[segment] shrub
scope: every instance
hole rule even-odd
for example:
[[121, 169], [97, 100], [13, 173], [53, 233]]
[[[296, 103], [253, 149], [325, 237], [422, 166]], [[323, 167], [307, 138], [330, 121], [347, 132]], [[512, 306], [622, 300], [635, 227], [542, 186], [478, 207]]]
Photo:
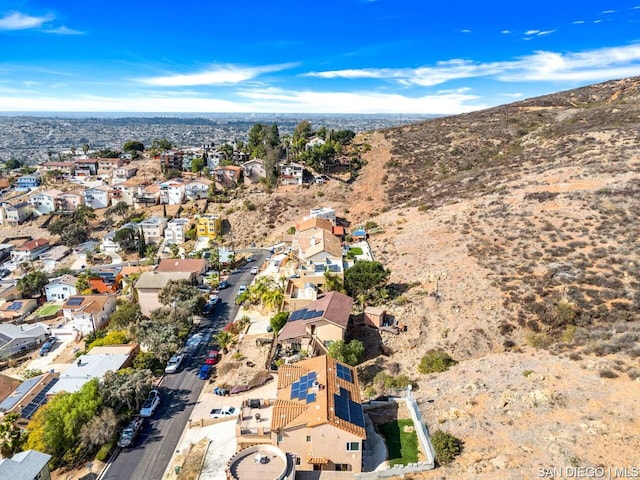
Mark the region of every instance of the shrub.
[[112, 450], [114, 449], [115, 445], [115, 441], [113, 440], [103, 445], [102, 445], [96, 454], [96, 460], [100, 461], [101, 462], [106, 462]]
[[609, 369], [604, 369], [599, 371], [599, 376], [603, 378], [616, 378], [619, 376], [615, 372]]
[[419, 372], [424, 374], [444, 372], [457, 363], [450, 355], [442, 350], [430, 350], [425, 356], [423, 356], [418, 367]]
[[461, 455], [463, 448], [463, 442], [451, 434], [438, 429], [431, 436], [431, 441], [434, 448], [437, 462], [441, 465], [446, 465], [452, 463], [456, 456]]
[[532, 370], [525, 370], [522, 372], [523, 376], [524, 376], [528, 378], [530, 375], [534, 373], [534, 371]]
[[150, 352], [140, 352], [135, 358], [133, 362], [133, 368], [140, 370], [150, 370], [154, 372], [162, 372], [163, 368], [163, 364], [160, 360], [154, 353]]
[[98, 338], [87, 345], [89, 350], [94, 347], [99, 346], [115, 345], [119, 345], [127, 343], [127, 339], [126, 332], [119, 330], [109, 332], [101, 338]]
[[530, 346], [536, 348], [544, 348], [548, 347], [551, 343], [551, 338], [545, 333], [530, 333], [525, 336], [525, 342]]

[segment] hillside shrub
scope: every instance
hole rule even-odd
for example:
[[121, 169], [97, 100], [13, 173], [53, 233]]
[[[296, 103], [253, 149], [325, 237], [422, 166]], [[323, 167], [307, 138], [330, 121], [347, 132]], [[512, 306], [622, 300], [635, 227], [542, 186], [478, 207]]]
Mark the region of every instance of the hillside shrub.
[[419, 372], [424, 374], [444, 372], [457, 363], [449, 354], [442, 350], [434, 349], [426, 353], [422, 358], [418, 367]]
[[463, 448], [463, 442], [451, 434], [438, 429], [431, 436], [431, 441], [435, 451], [436, 457], [436, 461], [441, 465], [446, 465], [452, 463], [456, 456], [461, 455]]

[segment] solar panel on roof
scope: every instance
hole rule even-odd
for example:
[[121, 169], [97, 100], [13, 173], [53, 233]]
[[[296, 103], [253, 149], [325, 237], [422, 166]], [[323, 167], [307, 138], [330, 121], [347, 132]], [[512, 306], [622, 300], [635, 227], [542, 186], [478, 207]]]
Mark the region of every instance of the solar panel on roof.
[[72, 297], [67, 301], [67, 305], [70, 306], [76, 306], [81, 305], [84, 299], [85, 298], [79, 297]]
[[359, 426], [365, 429], [365, 424], [364, 415], [362, 407], [359, 403], [349, 400], [348, 406], [349, 410], [350, 419], [351, 423]]
[[30, 419], [40, 406], [44, 405], [47, 401], [47, 397], [46, 395], [51, 388], [57, 383], [58, 379], [52, 379], [31, 401], [28, 405], [23, 408], [21, 412], [21, 416], [26, 419]]
[[309, 379], [312, 381], [316, 381], [317, 377], [317, 376], [316, 372], [311, 372], [309, 375]]
[[9, 311], [17, 311], [21, 309], [22, 308], [22, 304], [19, 302], [14, 302], [8, 306], [7, 309]]
[[315, 393], [311, 393], [306, 396], [306, 403], [310, 403], [315, 401], [316, 399], [316, 395]]
[[350, 369], [340, 364], [336, 364], [336, 374], [338, 378], [342, 379], [351, 383], [353, 382], [352, 374]]

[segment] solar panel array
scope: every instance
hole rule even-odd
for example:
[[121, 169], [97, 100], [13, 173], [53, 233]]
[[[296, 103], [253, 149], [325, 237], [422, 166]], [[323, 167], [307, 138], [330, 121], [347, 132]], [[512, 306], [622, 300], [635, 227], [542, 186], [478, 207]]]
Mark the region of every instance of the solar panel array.
[[52, 379], [52, 381], [41, 391], [32, 399], [30, 403], [23, 408], [21, 412], [21, 416], [26, 419], [30, 420], [40, 406], [44, 405], [47, 401], [46, 395], [51, 388], [57, 383], [58, 379]]
[[80, 297], [72, 297], [68, 299], [67, 304], [69, 306], [77, 306], [81, 305], [84, 300], [84, 298]]
[[7, 308], [8, 311], [17, 311], [21, 309], [22, 307], [22, 303], [20, 302], [12, 302]]
[[304, 309], [297, 310], [291, 313], [289, 320], [290, 321], [302, 320], [306, 320], [319, 317], [323, 315], [324, 311], [322, 310], [310, 310], [303, 308]]
[[344, 420], [361, 427], [365, 429], [365, 423], [363, 410], [361, 404], [352, 401], [348, 391], [341, 387], [340, 390], [340, 394], [334, 394], [334, 410], [337, 417]]
[[351, 383], [353, 383], [352, 373], [350, 369], [347, 367], [341, 364], [336, 363], [336, 373], [337, 377]]
[[316, 394], [309, 392], [309, 388], [313, 386], [317, 379], [317, 375], [316, 372], [311, 372], [311, 373], [301, 376], [300, 379], [292, 383], [291, 390], [291, 394], [290, 399], [305, 400], [306, 403], [310, 403], [316, 401]]

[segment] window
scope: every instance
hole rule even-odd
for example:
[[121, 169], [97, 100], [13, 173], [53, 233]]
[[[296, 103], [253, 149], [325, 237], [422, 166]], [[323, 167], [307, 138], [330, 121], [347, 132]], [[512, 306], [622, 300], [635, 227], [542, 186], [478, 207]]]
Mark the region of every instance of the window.
[[311, 442], [311, 436], [309, 435], [306, 436], [306, 441], [307, 443]]
[[360, 449], [360, 442], [347, 442], [346, 445], [346, 450], [349, 451], [359, 451]]
[[295, 459], [295, 465], [301, 465], [301, 461], [300, 457], [296, 456]]
[[282, 434], [278, 434], [277, 440], [279, 444], [280, 443], [284, 441], [283, 440], [284, 438]]
[[335, 471], [351, 471], [351, 465], [349, 464], [336, 464], [335, 467]]

